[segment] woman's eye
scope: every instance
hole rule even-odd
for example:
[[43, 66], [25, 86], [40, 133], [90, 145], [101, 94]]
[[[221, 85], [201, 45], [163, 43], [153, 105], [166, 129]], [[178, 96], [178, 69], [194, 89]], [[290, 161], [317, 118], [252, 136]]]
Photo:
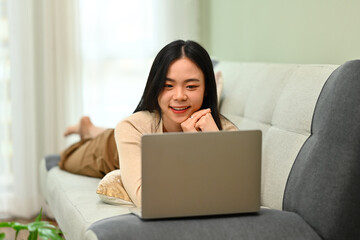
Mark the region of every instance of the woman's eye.
[[165, 83], [164, 88], [171, 88], [174, 87], [170, 84], [166, 84]]
[[190, 85], [186, 87], [189, 89], [194, 89], [198, 87], [197, 85]]

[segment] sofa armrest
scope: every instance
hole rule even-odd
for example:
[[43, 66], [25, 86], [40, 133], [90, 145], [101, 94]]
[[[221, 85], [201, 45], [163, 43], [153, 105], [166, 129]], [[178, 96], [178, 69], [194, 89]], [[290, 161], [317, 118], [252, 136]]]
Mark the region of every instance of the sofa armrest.
[[258, 214], [249, 214], [233, 215], [213, 217], [203, 217], [180, 219], [156, 220], [143, 220], [132, 214], [128, 214], [104, 219], [94, 223], [88, 228], [87, 235], [90, 239], [94, 239], [95, 235], [99, 240], [106, 240], [115, 239], [119, 236], [123, 239], [134, 239], [138, 240], [145, 239], [147, 240], [152, 239], [207, 239], [266, 239], [270, 240], [287, 239], [304, 239], [308, 240], [315, 239], [321, 239], [313, 229], [298, 215], [294, 213], [262, 208]]
[[60, 161], [60, 155], [56, 154], [52, 154], [54, 155], [47, 155], [45, 158], [45, 162], [47, 171], [48, 171], [54, 167], [58, 166], [58, 162]]

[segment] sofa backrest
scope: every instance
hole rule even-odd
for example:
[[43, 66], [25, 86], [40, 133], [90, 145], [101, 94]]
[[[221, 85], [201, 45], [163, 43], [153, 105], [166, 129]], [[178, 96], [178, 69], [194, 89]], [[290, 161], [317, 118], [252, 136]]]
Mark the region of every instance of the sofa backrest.
[[304, 218], [323, 239], [360, 239], [360, 119], [360, 60], [354, 60], [344, 64], [334, 71], [326, 82], [317, 102], [312, 123], [311, 135], [300, 150], [290, 174], [284, 197], [284, 210], [296, 212]]
[[221, 101], [220, 111], [241, 129], [261, 129], [263, 133], [262, 172], [262, 206], [298, 213], [323, 239], [360, 239], [360, 158], [360, 60], [353, 60], [340, 66], [328, 65], [305, 65], [220, 62], [216, 67], [216, 71], [222, 71], [224, 78], [224, 89]]
[[310, 135], [311, 123], [316, 103], [324, 84], [329, 76], [337, 66], [333, 65], [306, 65], [284, 64], [247, 63], [225, 62], [220, 62], [215, 66], [215, 71], [221, 71], [224, 79], [222, 96], [220, 106], [221, 113], [234, 123], [240, 130], [251, 129], [261, 129], [263, 134], [262, 171], [261, 202], [263, 206], [282, 210], [284, 193], [290, 171], [301, 148]]

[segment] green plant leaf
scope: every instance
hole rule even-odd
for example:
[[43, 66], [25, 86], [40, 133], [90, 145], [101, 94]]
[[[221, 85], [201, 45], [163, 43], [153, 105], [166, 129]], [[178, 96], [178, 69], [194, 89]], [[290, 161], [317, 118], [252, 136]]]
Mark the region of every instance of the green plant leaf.
[[39, 229], [39, 236], [43, 239], [61, 240], [63, 240], [62, 236], [61, 235], [61, 231], [58, 229]]
[[[46, 221], [41, 221], [42, 213], [42, 209], [41, 209], [39, 214], [36, 218], [35, 221], [26, 225], [16, 222], [2, 222], [0, 223], [0, 227], [8, 227], [13, 228], [16, 232], [15, 238], [16, 240], [20, 231], [25, 229], [29, 231], [29, 233], [28, 240], [37, 240], [38, 236], [43, 239], [56, 239], [63, 240], [61, 230], [57, 227]], [[5, 238], [5, 233], [0, 233], [0, 240], [4, 240]]]
[[42, 209], [41, 207], [39, 215], [37, 216], [35, 222], [37, 222], [41, 221], [42, 215]]
[[12, 227], [13, 222], [0, 222], [0, 227]]
[[[17, 222], [2, 222], [1, 224], [0, 222], [0, 227], [6, 227], [13, 228], [15, 231], [15, 238], [16, 240], [18, 235], [20, 231], [21, 230], [28, 229], [27, 225], [22, 224]], [[0, 239], [1, 240], [1, 237]]]
[[14, 222], [1, 222], [0, 225], [0, 227], [8, 227], [12, 228], [16, 230], [19, 229], [19, 230], [26, 229], [27, 229], [26, 225], [20, 224], [22, 223]]
[[17, 222], [13, 222], [11, 227], [15, 230], [18, 231], [26, 229], [28, 229], [27, 225], [22, 224]]
[[5, 233], [0, 233], [0, 240], [4, 240], [5, 238]]
[[15, 240], [17, 239], [18, 235], [20, 230], [16, 230]]
[[30, 232], [29, 237], [28, 235], [28, 240], [37, 240], [38, 235], [38, 231], [36, 230], [37, 231]]
[[44, 221], [39, 221], [41, 222], [34, 222], [30, 223], [27, 225], [29, 230], [29, 231], [33, 231], [37, 230], [41, 228], [57, 228], [57, 227], [53, 225], [48, 222]]

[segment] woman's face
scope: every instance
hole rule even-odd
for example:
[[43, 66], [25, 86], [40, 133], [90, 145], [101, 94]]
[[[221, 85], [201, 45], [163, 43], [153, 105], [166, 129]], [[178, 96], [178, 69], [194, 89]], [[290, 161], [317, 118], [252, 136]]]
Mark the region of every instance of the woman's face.
[[158, 102], [162, 112], [163, 123], [164, 131], [181, 131], [180, 124], [188, 118], [195, 112], [201, 108], [204, 96], [205, 88], [205, 83], [204, 74], [198, 66], [188, 58], [184, 57], [174, 61], [169, 67], [163, 89], [158, 98]]

